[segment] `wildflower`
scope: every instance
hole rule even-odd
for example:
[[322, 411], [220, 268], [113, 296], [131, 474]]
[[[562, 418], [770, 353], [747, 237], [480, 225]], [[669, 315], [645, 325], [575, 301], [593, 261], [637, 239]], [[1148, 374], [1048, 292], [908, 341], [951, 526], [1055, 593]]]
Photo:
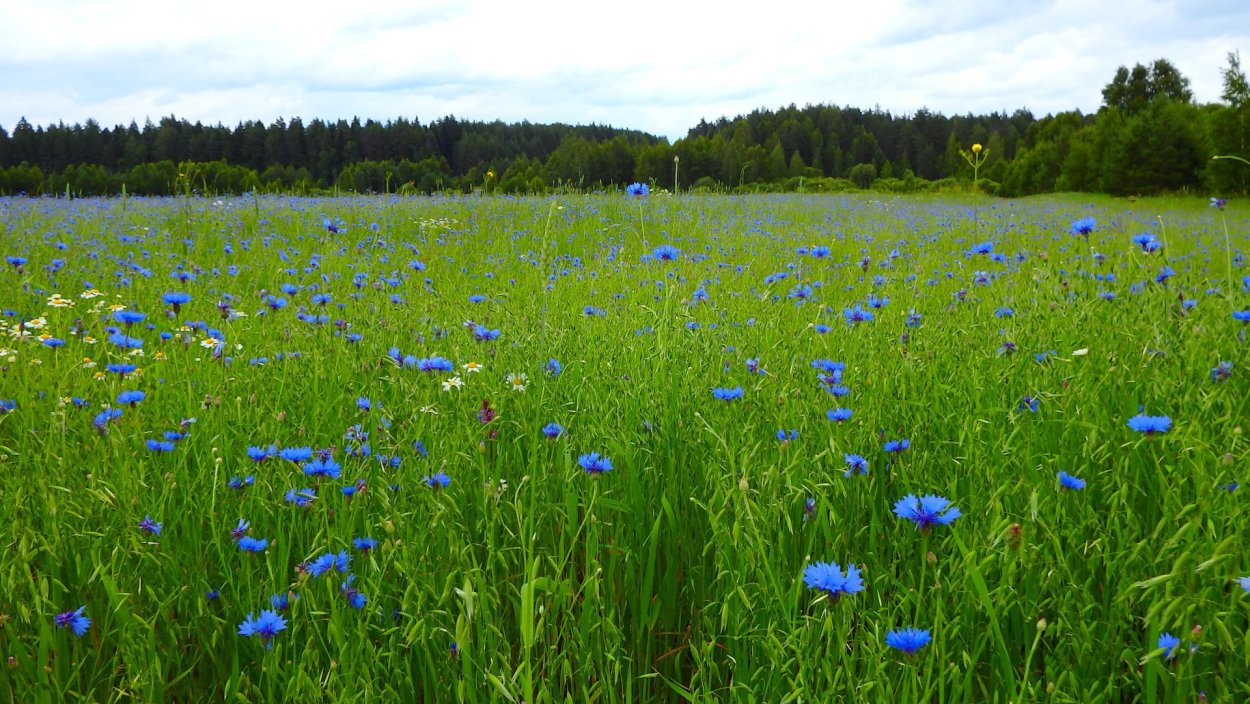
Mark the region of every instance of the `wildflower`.
[[482, 342], [494, 341], [502, 332], [498, 329], [489, 329], [481, 325], [475, 325], [472, 330], [472, 334], [475, 340]]
[[1018, 405], [1018, 410], [1021, 411], [1027, 410], [1036, 413], [1039, 405], [1039, 399], [1031, 396], [1025, 396], [1020, 401]]
[[483, 367], [481, 364], [473, 361], [471, 361], [461, 366], [466, 373], [478, 373], [482, 371]]
[[1169, 632], [1164, 632], [1159, 637], [1157, 643], [1158, 648], [1164, 650], [1163, 656], [1170, 661], [1176, 658], [1176, 650], [1180, 643], [1180, 639]]
[[365, 552], [377, 548], [378, 544], [377, 540], [371, 537], [358, 537], [353, 540], [353, 546], [358, 550]]
[[961, 515], [960, 509], [949, 505], [948, 499], [939, 496], [927, 495], [919, 498], [909, 493], [894, 505], [894, 513], [898, 516], [912, 521], [916, 524], [918, 529], [925, 530], [931, 529], [935, 525], [948, 525]]
[[559, 438], [565, 431], [564, 427], [557, 423], [549, 423], [542, 428], [543, 435], [552, 440]]
[[56, 626], [69, 628], [76, 636], [81, 637], [86, 634], [92, 622], [90, 618], [85, 615], [85, 605], [75, 610], [61, 613], [55, 616], [54, 621]]
[[859, 303], [854, 306], [844, 310], [844, 317], [847, 323], [852, 326], [860, 323], [874, 320], [874, 315], [871, 311], [863, 310]]
[[148, 439], [146, 442], [146, 446], [148, 450], [156, 453], [164, 453], [173, 451], [175, 447], [174, 443], [169, 441], [162, 441], [154, 439]]
[[247, 617], [239, 626], [238, 634], [244, 636], [259, 636], [267, 649], [272, 646], [271, 639], [279, 632], [285, 629], [287, 624], [284, 618], [274, 611], [268, 610], [263, 610], [259, 618], [254, 618], [250, 612]]
[[17, 408], [17, 404], [15, 399], [0, 399], [0, 413], [8, 413], [12, 412]]
[[640, 198], [644, 198], [649, 195], [649, 188], [647, 184], [635, 182], [626, 187], [626, 195], [631, 197]]
[[713, 397], [719, 400], [729, 401], [743, 397], [743, 390], [741, 387], [729, 388], [718, 388], [720, 387], [712, 389]]
[[432, 475], [426, 476], [422, 478], [422, 481], [431, 487], [436, 489], [448, 487], [451, 482], [451, 478], [443, 472], [439, 472]]
[[250, 527], [250, 522], [243, 518], [240, 518], [235, 528], [230, 531], [233, 539], [238, 540], [242, 538]]
[[246, 451], [248, 458], [257, 463], [262, 462], [278, 453], [277, 446], [272, 444], [267, 447], [263, 446], [249, 446]]
[[816, 562], [807, 566], [804, 572], [804, 582], [810, 588], [823, 591], [832, 599], [862, 591], [864, 586], [859, 570], [852, 564], [848, 563], [845, 573], [837, 563]]
[[316, 498], [314, 490], [310, 488], [302, 489], [291, 489], [286, 492], [284, 496], [284, 501], [293, 504], [298, 507], [303, 507], [307, 505]]
[[276, 594], [270, 596], [270, 605], [277, 611], [285, 611], [289, 610], [291, 600], [299, 596], [293, 592], [284, 592]]
[[909, 439], [902, 439], [898, 440], [891, 440], [886, 442], [883, 448], [885, 452], [894, 453], [900, 453], [910, 447], [910, 443]]
[[1232, 362], [1226, 361], [1220, 361], [1216, 368], [1211, 369], [1211, 377], [1213, 382], [1224, 382], [1231, 376]]
[[268, 540], [255, 538], [248, 536], [243, 536], [238, 539], [238, 545], [240, 549], [246, 552], [263, 552], [266, 548], [268, 544]]
[[1133, 243], [1140, 247], [1141, 251], [1147, 253], [1151, 253], [1159, 249], [1161, 243], [1155, 239], [1153, 235], [1149, 233], [1141, 233], [1132, 238]]
[[464, 385], [459, 376], [454, 376], [442, 381], [442, 387], [444, 391], [450, 391], [454, 388], [457, 389]]
[[1075, 236], [1087, 237], [1096, 228], [1096, 220], [1092, 217], [1083, 217], [1072, 222], [1069, 228], [1069, 233]]
[[509, 383], [513, 391], [525, 391], [528, 379], [528, 376], [524, 373], [510, 373], [507, 377], [507, 383]]
[[1061, 471], [1057, 474], [1061, 488], [1072, 490], [1079, 490], [1085, 488], [1086, 481], [1075, 476], [1069, 474], [1065, 471]]
[[848, 466], [844, 476], [848, 478], [856, 473], [867, 475], [869, 471], [869, 465], [867, 460], [862, 456], [855, 454], [844, 454], [844, 459]]
[[562, 372], [562, 365], [556, 358], [550, 358], [544, 367], [544, 371], [551, 376], [558, 377]]
[[904, 629], [892, 630], [887, 633], [885, 641], [888, 646], [901, 651], [908, 655], [912, 655], [931, 641], [931, 636], [928, 630], [918, 629], [910, 627]]
[[816, 499], [813, 497], [809, 497], [805, 500], [804, 511], [804, 521], [808, 520], [815, 517], [815, 511]]
[[680, 258], [682, 255], [681, 251], [670, 245], [665, 244], [657, 247], [652, 253], [652, 258], [662, 261], [674, 261]]
[[591, 452], [579, 456], [578, 463], [588, 474], [595, 475], [612, 470], [613, 468], [610, 458], [602, 457], [598, 452]]
[[1246, 592], [1250, 592], [1250, 577], [1238, 577], [1237, 581], [1240, 587]]
[[311, 576], [318, 577], [328, 572], [333, 569], [344, 573], [348, 572], [350, 568], [350, 556], [345, 550], [338, 553], [327, 553], [318, 557], [308, 565], [308, 571]]
[[[309, 460], [312, 456], [312, 451], [311, 447], [304, 446], [302, 447], [295, 447], [283, 448], [277, 455], [282, 459], [287, 460], [297, 464]], [[249, 456], [251, 456], [251, 451], [249, 447]]]
[[117, 398], [116, 402], [120, 405], [128, 405], [134, 407], [145, 398], [145, 392], [138, 390], [122, 391]]
[[362, 609], [366, 603], [367, 597], [352, 586], [356, 575], [348, 575], [340, 589], [341, 592], [351, 606], [356, 609]]
[[338, 479], [341, 475], [341, 466], [330, 457], [319, 457], [305, 464], [302, 468], [305, 474], [310, 477], [325, 477], [331, 479]]
[[1224, 210], [1227, 202], [1225, 198], [1211, 197], [1210, 200], [1210, 206], [1219, 210]]
[[113, 313], [113, 319], [117, 322], [121, 323], [129, 327], [146, 319], [146, 314], [135, 311], [119, 310]]
[[1250, 309], [1246, 310], [1238, 311], [1232, 311], [1232, 317], [1236, 320], [1250, 325]]
[[153, 521], [150, 516], [145, 515], [145, 518], [138, 524], [139, 528], [148, 533], [159, 536], [162, 530], [163, 524]]
[[1136, 416], [1130, 418], [1127, 424], [1131, 429], [1149, 436], [1165, 433], [1169, 430], [1172, 422], [1169, 416], [1150, 416], [1140, 413]]
[[826, 412], [827, 419], [833, 422], [840, 423], [848, 420], [852, 417], [853, 413], [852, 409], [842, 408], [839, 407]]

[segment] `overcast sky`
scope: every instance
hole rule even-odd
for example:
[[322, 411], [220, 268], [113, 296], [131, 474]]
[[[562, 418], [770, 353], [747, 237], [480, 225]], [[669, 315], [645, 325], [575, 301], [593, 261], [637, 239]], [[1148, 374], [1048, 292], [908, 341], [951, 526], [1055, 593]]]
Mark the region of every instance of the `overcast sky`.
[[1168, 58], [1190, 79], [1197, 101], [1218, 101], [1226, 52], [1239, 49], [1250, 67], [1250, 0], [992, 0], [937, 2], [898, 0], [795, 2], [787, 0], [615, 3], [580, 0], [533, 1], [444, 0], [281, 3], [264, 0], [0, 0], [0, 125], [10, 132], [20, 116], [37, 125], [95, 119], [106, 126], [169, 116], [210, 123], [282, 118], [415, 118], [427, 123], [451, 113], [463, 119], [610, 124], [679, 139], [702, 118], [730, 117], [756, 109], [822, 103], [911, 113], [922, 107], [947, 114], [1031, 109], [1037, 116], [1069, 109], [1096, 110], [1117, 66]]

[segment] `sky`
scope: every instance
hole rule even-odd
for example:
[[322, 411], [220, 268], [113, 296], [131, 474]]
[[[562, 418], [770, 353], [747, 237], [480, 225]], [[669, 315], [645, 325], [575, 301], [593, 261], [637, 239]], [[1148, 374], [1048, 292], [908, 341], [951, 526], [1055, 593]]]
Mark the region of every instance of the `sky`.
[[419, 119], [424, 125], [450, 114], [467, 120], [611, 125], [678, 139], [701, 121], [792, 105], [829, 104], [910, 114], [922, 108], [947, 115], [1028, 109], [1038, 116], [1073, 109], [1094, 112], [1117, 68], [1167, 57], [1187, 78], [1198, 102], [1218, 102], [1227, 52], [1239, 49], [1250, 68], [1250, 0], [993, 0], [760, 1], [604, 3], [587, 0], [445, 0], [341, 2], [133, 0], [0, 0], [0, 126], [10, 132], [22, 116], [34, 125], [96, 121], [107, 127], [169, 116], [207, 124], [283, 119]]

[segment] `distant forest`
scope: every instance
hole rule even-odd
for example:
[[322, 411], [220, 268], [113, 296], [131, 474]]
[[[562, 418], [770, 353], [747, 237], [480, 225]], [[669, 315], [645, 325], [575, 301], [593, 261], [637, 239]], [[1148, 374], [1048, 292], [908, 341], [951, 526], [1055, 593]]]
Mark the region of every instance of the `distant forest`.
[[1250, 160], [1250, 90], [1237, 53], [1230, 53], [1223, 69], [1224, 89], [1220, 103], [1196, 104], [1187, 80], [1166, 59], [1119, 69], [1102, 91], [1104, 103], [1095, 115], [1073, 111], [1037, 118], [1025, 109], [1008, 114], [948, 116], [921, 109], [910, 115], [827, 105], [791, 106], [698, 124], [674, 143], [639, 131], [600, 126], [462, 121], [450, 115], [424, 125], [415, 119], [370, 120], [242, 122], [233, 127], [195, 123], [172, 116], [152, 122], [107, 128], [90, 119], [85, 124], [34, 126], [21, 119], [11, 133], [0, 127], [0, 193], [35, 195], [136, 195], [341, 192], [372, 193], [494, 192], [515, 194], [616, 189], [637, 180], [658, 189], [689, 191], [836, 191], [867, 189], [894, 192], [973, 189], [1008, 197], [1068, 190], [1128, 195], [1166, 193], [1250, 194], [1250, 165], [1210, 157], [1229, 154]]

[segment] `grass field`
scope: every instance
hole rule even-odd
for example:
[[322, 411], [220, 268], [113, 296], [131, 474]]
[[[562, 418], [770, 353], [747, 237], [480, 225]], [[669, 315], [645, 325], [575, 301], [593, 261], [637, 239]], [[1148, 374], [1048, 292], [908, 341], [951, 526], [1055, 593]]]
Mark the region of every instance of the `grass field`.
[[459, 198], [0, 200], [0, 404], [0, 524], [7, 526], [0, 576], [0, 688], [9, 701], [804, 701], [1250, 701], [1250, 510], [1243, 481], [1248, 467], [1250, 222], [1242, 203], [1061, 197], [1020, 201], [852, 197], [601, 197]]

